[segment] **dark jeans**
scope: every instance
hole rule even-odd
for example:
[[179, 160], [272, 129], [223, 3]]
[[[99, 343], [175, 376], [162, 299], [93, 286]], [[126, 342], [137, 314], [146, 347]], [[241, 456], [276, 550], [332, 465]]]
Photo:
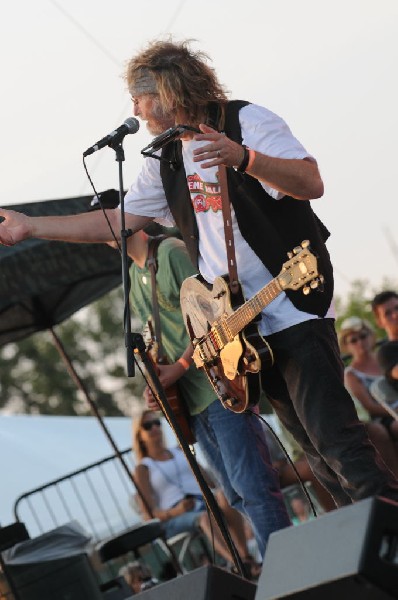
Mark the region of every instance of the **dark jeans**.
[[359, 422], [353, 402], [343, 383], [343, 366], [332, 319], [314, 319], [266, 337], [275, 355], [275, 366], [262, 372], [262, 386], [279, 418], [304, 450], [315, 475], [331, 494], [339, 507], [370, 496], [381, 495], [398, 501], [398, 482], [387, 468], [367, 436], [365, 426]]

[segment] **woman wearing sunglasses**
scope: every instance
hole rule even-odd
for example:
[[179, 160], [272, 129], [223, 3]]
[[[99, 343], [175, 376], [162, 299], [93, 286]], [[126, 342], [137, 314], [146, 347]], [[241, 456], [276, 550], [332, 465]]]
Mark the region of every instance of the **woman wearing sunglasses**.
[[[398, 424], [375, 399], [370, 392], [371, 384], [382, 375], [381, 369], [374, 350], [375, 346], [375, 338], [374, 331], [370, 323], [364, 319], [354, 316], [346, 319], [342, 322], [339, 333], [339, 343], [342, 354], [351, 357], [350, 363], [345, 370], [345, 384], [355, 401], [360, 418], [366, 422], [370, 439], [377, 448], [388, 467], [397, 475], [398, 471]], [[397, 427], [397, 433], [393, 429]]]
[[[154, 516], [149, 515], [142, 503], [138, 500], [143, 518], [148, 520], [154, 517], [160, 519], [163, 523], [166, 539], [183, 532], [191, 531], [196, 528], [200, 528], [214, 546], [217, 553], [229, 563], [232, 562], [232, 558], [218, 528], [213, 521], [211, 526], [199, 485], [193, 475], [183, 453], [179, 447], [169, 448], [165, 446], [161, 421], [152, 410], [145, 410], [133, 420], [133, 447], [136, 463], [135, 478]], [[241, 557], [248, 556], [242, 517], [230, 507], [224, 508], [224, 515], [232, 537]]]

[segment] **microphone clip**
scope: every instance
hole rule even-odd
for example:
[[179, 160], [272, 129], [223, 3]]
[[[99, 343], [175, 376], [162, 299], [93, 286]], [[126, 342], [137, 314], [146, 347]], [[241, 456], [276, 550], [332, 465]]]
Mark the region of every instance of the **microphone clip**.
[[201, 133], [200, 130], [194, 127], [186, 125], [177, 125], [170, 128], [152, 140], [152, 142], [141, 150], [141, 154], [144, 156], [154, 158], [163, 162], [167, 162], [172, 170], [176, 170], [180, 164], [176, 156], [173, 160], [165, 159], [155, 153], [171, 142], [174, 141], [182, 135], [186, 131], [192, 131], [196, 133]]

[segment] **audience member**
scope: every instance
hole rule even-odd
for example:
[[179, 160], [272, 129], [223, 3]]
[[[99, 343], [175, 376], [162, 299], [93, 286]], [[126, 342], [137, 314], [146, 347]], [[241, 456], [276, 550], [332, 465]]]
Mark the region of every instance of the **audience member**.
[[282, 427], [282, 444], [289, 446], [286, 451], [290, 451], [293, 467], [280, 445], [266, 426], [264, 428], [268, 446], [270, 451], [272, 464], [278, 470], [280, 485], [282, 489], [292, 485], [300, 483], [297, 474], [298, 474], [302, 482], [311, 482], [313, 489], [320, 504], [325, 512], [335, 509], [336, 505], [332, 497], [317, 479], [312, 471], [304, 453], [301, 448], [287, 430]]
[[381, 345], [377, 353], [377, 358], [384, 375], [376, 379], [372, 384], [370, 390], [375, 399], [384, 407], [394, 420], [391, 425], [390, 429], [394, 436], [397, 437], [398, 425], [398, 341], [387, 341]]
[[[135, 478], [153, 515], [148, 514], [147, 508], [139, 501], [142, 514], [145, 520], [155, 517], [163, 522], [166, 538], [170, 538], [180, 533], [200, 528], [214, 546], [217, 553], [229, 563], [234, 562], [215, 521], [210, 522], [203, 497], [198, 484], [191, 471], [185, 456], [180, 448], [167, 448], [164, 442], [161, 421], [152, 410], [144, 410], [133, 422], [133, 445], [136, 461]], [[223, 512], [227, 526], [239, 554], [245, 562], [249, 562], [248, 552], [243, 527], [238, 532], [234, 524], [239, 514], [233, 509], [232, 519], [226, 504], [223, 506]]]
[[358, 405], [364, 409], [366, 413], [358, 409], [361, 419], [366, 421], [369, 437], [380, 453], [384, 461], [393, 473], [398, 474], [398, 448], [391, 436], [391, 427], [393, 419], [371, 394], [370, 389], [371, 384], [383, 374], [374, 351], [375, 343], [375, 337], [373, 329], [370, 323], [364, 319], [354, 316], [346, 319], [342, 322], [339, 332], [339, 340], [341, 352], [352, 357], [349, 365], [345, 369], [344, 379], [347, 388]]
[[159, 582], [151, 576], [152, 574], [148, 566], [143, 564], [138, 561], [134, 561], [122, 567], [118, 574], [124, 578], [135, 594], [138, 594], [142, 591], [157, 584]]
[[382, 329], [385, 330], [388, 340], [393, 341], [398, 341], [398, 292], [387, 290], [379, 293], [375, 296], [372, 302], [372, 308], [377, 325]]
[[293, 495], [290, 501], [290, 506], [293, 514], [292, 521], [294, 525], [298, 525], [309, 520], [313, 520], [314, 516], [310, 509], [310, 505], [306, 499], [302, 494], [298, 493]]
[[[394, 406], [396, 399], [395, 390], [397, 375], [395, 370], [391, 362], [395, 353], [394, 346], [384, 349], [384, 344], [380, 348], [377, 357], [385, 376], [375, 381], [372, 385], [372, 393], [378, 402], [380, 402], [394, 419], [396, 419], [396, 406]], [[398, 342], [398, 293], [391, 290], [386, 290], [376, 294], [372, 302], [372, 308], [377, 325], [385, 331], [389, 343]], [[395, 431], [396, 424], [392, 427]]]

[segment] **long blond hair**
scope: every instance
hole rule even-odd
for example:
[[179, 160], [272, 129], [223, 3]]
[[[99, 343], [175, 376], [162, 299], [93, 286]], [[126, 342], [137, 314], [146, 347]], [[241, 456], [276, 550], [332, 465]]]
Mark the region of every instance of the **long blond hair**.
[[145, 457], [149, 455], [147, 448], [145, 444], [141, 438], [141, 434], [142, 424], [145, 417], [149, 414], [157, 417], [158, 415], [153, 411], [148, 409], [144, 409], [141, 413], [134, 417], [132, 427], [132, 445], [135, 456], [136, 463], [138, 463]]
[[209, 102], [217, 102], [223, 104], [227, 103], [227, 92], [219, 81], [214, 70], [205, 62], [210, 59], [204, 52], [191, 50], [188, 45], [194, 40], [187, 40], [180, 42], [173, 42], [170, 37], [167, 41], [152, 41], [147, 48], [130, 60], [127, 65], [125, 76], [129, 89], [133, 88], [136, 80], [145, 70], [149, 70], [156, 80], [156, 85], [163, 110], [174, 115], [183, 112], [189, 124], [198, 124], [206, 113]]

